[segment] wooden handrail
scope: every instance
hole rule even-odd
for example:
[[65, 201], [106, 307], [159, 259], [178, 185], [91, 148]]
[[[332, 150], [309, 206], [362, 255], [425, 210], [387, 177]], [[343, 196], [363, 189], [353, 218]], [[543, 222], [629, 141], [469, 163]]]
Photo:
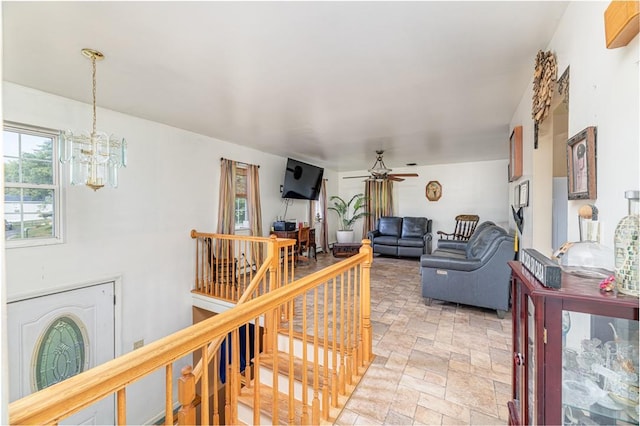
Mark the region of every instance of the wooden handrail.
[[[363, 246], [360, 253], [331, 266], [300, 279], [291, 285], [283, 286], [223, 313], [207, 319], [98, 366], [9, 404], [9, 419], [11, 424], [48, 424], [57, 423], [61, 420], [112, 394], [124, 389], [130, 384], [159, 369], [164, 368], [175, 361], [198, 350], [221, 336], [225, 336], [232, 331], [262, 315], [273, 310], [321, 284], [329, 277], [334, 277], [360, 264], [370, 265], [372, 253], [368, 240], [363, 240]], [[371, 326], [369, 317], [364, 315], [361, 326], [368, 335], [363, 335], [365, 350], [365, 358], [371, 357]], [[368, 282], [365, 282], [363, 294], [368, 294]], [[368, 315], [368, 308], [364, 305], [363, 314]]]
[[274, 235], [267, 237], [246, 237], [242, 236], [210, 233], [203, 233], [192, 230], [191, 235], [196, 241], [195, 278], [193, 291], [202, 295], [221, 299], [235, 304], [253, 279], [257, 268], [265, 262], [265, 253], [271, 252], [273, 256], [282, 256], [286, 261], [281, 267], [272, 257], [270, 260], [276, 269], [275, 278], [279, 280], [292, 281], [294, 269], [289, 263], [293, 257], [293, 248], [296, 243], [295, 239], [278, 238]]

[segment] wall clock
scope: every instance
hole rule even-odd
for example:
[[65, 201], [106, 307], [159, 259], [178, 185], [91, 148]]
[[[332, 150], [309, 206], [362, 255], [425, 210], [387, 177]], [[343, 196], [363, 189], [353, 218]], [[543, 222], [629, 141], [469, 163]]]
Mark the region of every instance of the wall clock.
[[437, 181], [430, 181], [426, 186], [426, 198], [430, 201], [437, 201], [441, 198], [442, 194], [442, 188], [441, 184]]

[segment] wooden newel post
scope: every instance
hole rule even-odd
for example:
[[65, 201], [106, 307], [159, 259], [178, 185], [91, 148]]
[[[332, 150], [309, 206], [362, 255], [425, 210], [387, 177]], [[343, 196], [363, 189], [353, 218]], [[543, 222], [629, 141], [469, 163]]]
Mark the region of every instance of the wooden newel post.
[[181, 372], [182, 374], [178, 381], [178, 399], [181, 407], [178, 413], [178, 425], [194, 425], [196, 418], [196, 411], [193, 403], [195, 399], [196, 392], [195, 385], [195, 377], [192, 373], [193, 367], [189, 365], [182, 368]]
[[373, 258], [373, 253], [371, 245], [371, 241], [363, 238], [360, 253], [367, 253], [368, 257], [362, 267], [362, 296], [361, 294], [362, 310], [363, 338], [363, 359], [369, 362], [373, 360], [372, 343], [372, 329], [370, 315], [371, 317], [370, 294], [370, 271]]
[[[280, 286], [277, 284], [278, 276], [278, 271], [280, 259], [279, 260], [280, 249], [278, 245], [277, 238], [273, 233], [267, 246], [267, 253], [271, 259], [271, 263], [269, 267], [269, 281], [270, 291]], [[273, 343], [269, 336], [272, 330], [275, 330], [276, 323], [272, 322], [272, 315], [267, 314], [266, 317], [265, 327], [263, 337], [264, 353], [272, 353], [273, 349]]]

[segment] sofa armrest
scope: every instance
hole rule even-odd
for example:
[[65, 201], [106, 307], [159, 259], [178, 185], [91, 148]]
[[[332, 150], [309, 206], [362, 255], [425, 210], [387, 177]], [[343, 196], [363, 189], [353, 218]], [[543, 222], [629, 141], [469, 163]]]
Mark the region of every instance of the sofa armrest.
[[429, 268], [447, 270], [465, 271], [466, 272], [475, 270], [483, 266], [484, 262], [480, 259], [470, 259], [454, 257], [423, 255], [421, 258], [421, 268]]
[[431, 233], [429, 232], [428, 232], [423, 235], [424, 247], [424, 253], [429, 254], [433, 253], [432, 252], [432, 241], [433, 237]]
[[371, 241], [373, 241], [373, 238], [381, 235], [379, 231], [378, 230], [375, 230], [367, 232], [367, 238]]

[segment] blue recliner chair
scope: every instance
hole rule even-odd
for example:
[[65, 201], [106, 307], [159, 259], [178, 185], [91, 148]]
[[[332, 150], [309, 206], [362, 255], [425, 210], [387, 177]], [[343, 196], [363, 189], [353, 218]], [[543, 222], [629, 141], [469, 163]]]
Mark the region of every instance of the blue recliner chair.
[[439, 248], [431, 254], [421, 255], [422, 295], [429, 305], [433, 299], [487, 308], [496, 310], [499, 318], [503, 318], [510, 305], [510, 270], [506, 262], [514, 258], [514, 237], [510, 235], [501, 227], [491, 224], [474, 233], [465, 246], [457, 250], [453, 248]]

